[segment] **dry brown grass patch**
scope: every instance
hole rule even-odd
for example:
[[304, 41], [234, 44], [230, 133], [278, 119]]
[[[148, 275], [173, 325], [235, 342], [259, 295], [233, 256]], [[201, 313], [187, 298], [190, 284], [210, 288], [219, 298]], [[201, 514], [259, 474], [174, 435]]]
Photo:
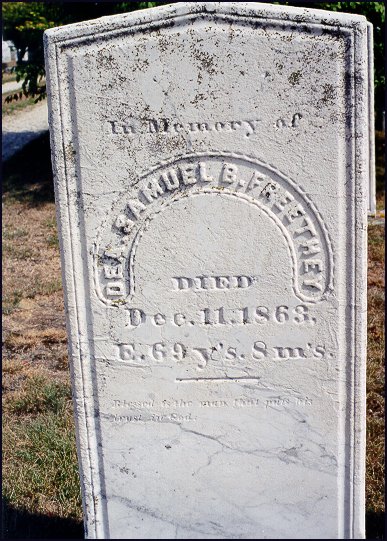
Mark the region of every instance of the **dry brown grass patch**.
[[368, 512], [380, 516], [384, 511], [384, 412], [385, 408], [384, 391], [384, 353], [385, 349], [384, 338], [384, 306], [385, 302], [384, 283], [384, 226], [378, 225], [369, 227], [368, 238], [368, 331], [367, 368], [367, 443], [366, 466], [366, 495]]
[[25, 332], [21, 331], [17, 333], [9, 333], [4, 342], [5, 347], [12, 351], [23, 351], [37, 347], [42, 344], [45, 345], [61, 343], [67, 343], [67, 337], [65, 329], [54, 329], [40, 330], [30, 329]]

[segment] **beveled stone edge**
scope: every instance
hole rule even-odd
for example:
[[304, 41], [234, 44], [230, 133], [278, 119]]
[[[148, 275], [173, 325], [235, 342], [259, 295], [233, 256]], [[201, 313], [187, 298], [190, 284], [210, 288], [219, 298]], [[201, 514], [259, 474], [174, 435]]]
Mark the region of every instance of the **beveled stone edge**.
[[354, 205], [355, 214], [354, 219], [354, 279], [352, 284], [354, 305], [353, 323], [354, 333], [352, 344], [352, 363], [353, 381], [351, 398], [356, 406], [353, 413], [354, 422], [352, 447], [353, 467], [353, 485], [351, 526], [352, 524], [351, 538], [356, 539], [365, 539], [365, 480], [366, 458], [366, 371], [367, 349], [367, 249], [368, 199], [365, 195], [368, 191], [370, 169], [369, 162], [370, 158], [369, 145], [363, 144], [370, 136], [370, 119], [369, 104], [370, 96], [367, 90], [369, 73], [368, 66], [369, 59], [368, 36], [368, 24], [366, 20], [362, 31], [354, 32], [353, 54], [354, 58], [354, 73], [355, 129], [354, 133], [355, 145], [355, 151], [353, 172], [354, 176], [354, 200], [358, 203]]
[[174, 4], [103, 17], [96, 19], [49, 29], [44, 32], [44, 39], [52, 43], [58, 43], [78, 38], [94, 37], [97, 33], [112, 32], [135, 25], [147, 24], [170, 20], [180, 16], [189, 15], [232, 15], [240, 17], [273, 19], [278, 22], [298, 24], [319, 24], [339, 29], [340, 28], [355, 29], [366, 24], [367, 20], [364, 16], [337, 12], [330, 12], [322, 10], [284, 6], [257, 2], [179, 2]]
[[375, 159], [375, 126], [374, 103], [374, 50], [373, 27], [372, 23], [367, 22], [368, 53], [368, 73], [369, 79], [368, 83], [369, 97], [369, 150], [370, 154], [369, 159], [370, 170], [369, 189], [369, 196], [368, 211], [369, 215], [374, 216], [376, 215], [376, 182]]

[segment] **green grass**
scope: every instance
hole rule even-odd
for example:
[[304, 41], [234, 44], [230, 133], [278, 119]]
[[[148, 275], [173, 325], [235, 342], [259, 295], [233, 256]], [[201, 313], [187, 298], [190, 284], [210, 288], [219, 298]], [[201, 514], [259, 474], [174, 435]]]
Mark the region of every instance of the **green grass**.
[[3, 252], [5, 256], [9, 256], [16, 260], [26, 260], [31, 259], [34, 254], [33, 250], [26, 246], [18, 246], [10, 244], [3, 244]]
[[28, 232], [26, 230], [17, 228], [17, 229], [12, 230], [8, 230], [4, 229], [3, 232], [3, 239], [6, 240], [12, 240], [22, 238], [28, 236]]
[[71, 397], [70, 385], [48, 380], [42, 375], [35, 375], [28, 379], [24, 392], [10, 403], [9, 408], [11, 412], [20, 415], [26, 414], [49, 413], [59, 414], [65, 412], [66, 408]]
[[6, 292], [3, 297], [2, 304], [2, 314], [7, 315], [11, 314], [18, 306], [23, 297], [23, 292], [19, 290], [15, 290], [11, 292], [10, 293]]
[[59, 247], [59, 241], [57, 233], [54, 233], [47, 238], [47, 242], [48, 246], [53, 247]]
[[24, 297], [28, 299], [32, 299], [39, 295], [49, 295], [58, 291], [62, 290], [62, 285], [61, 278], [59, 277], [49, 281], [39, 280], [34, 283], [30, 285], [24, 296]]
[[10, 426], [7, 421], [3, 427], [3, 436], [8, 442], [3, 451], [3, 460], [12, 467], [5, 470], [7, 474], [3, 479], [3, 495], [17, 507], [36, 512], [51, 512], [63, 517], [79, 518], [81, 505], [79, 478], [76, 453], [74, 429], [72, 415], [63, 411], [59, 414], [52, 412], [42, 414], [26, 419], [15, 420]]
[[[7, 502], [11, 502], [13, 507], [36, 513], [52, 513], [60, 517], [81, 519], [80, 487], [76, 452], [74, 426], [71, 403], [71, 393], [69, 384], [51, 380], [48, 376], [41, 374], [24, 375], [22, 389], [14, 392], [15, 396], [9, 395], [4, 405], [3, 428], [3, 494]], [[24, 373], [19, 371], [17, 375]]]
[[368, 235], [368, 317], [367, 325], [368, 329], [366, 388], [367, 392], [367, 417], [366, 484], [366, 523], [367, 539], [384, 539], [384, 494], [385, 490], [384, 475], [385, 466], [384, 461], [384, 410], [385, 406], [384, 389], [384, 307], [385, 303], [384, 286], [384, 227], [380, 225], [369, 226]]
[[55, 231], [57, 230], [57, 226], [56, 219], [52, 217], [51, 217], [47, 219], [43, 222], [43, 225], [49, 229], [55, 230]]

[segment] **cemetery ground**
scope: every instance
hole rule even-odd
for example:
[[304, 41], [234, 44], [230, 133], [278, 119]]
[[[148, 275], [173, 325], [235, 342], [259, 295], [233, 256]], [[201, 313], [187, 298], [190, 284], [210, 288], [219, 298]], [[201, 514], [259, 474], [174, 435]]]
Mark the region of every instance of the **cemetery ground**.
[[2, 84], [16, 81], [16, 74], [14, 70], [10, 70], [10, 71], [2, 73]]
[[16, 81], [16, 74], [14, 70], [8, 70], [8, 72], [3, 71], [2, 76], [2, 84], [12, 81]]
[[[3, 86], [2, 101], [2, 117], [12, 115], [16, 112], [33, 109], [36, 101], [36, 97], [26, 96], [22, 91], [21, 87], [22, 81], [17, 82], [16, 73], [13, 71], [6, 73], [2, 72], [2, 82]], [[11, 89], [8, 88], [10, 83], [14, 83], [15, 88]]]
[[[27, 97], [23, 95], [20, 91], [12, 91], [2, 95], [3, 104], [2, 105], [2, 115], [11, 115], [17, 111], [25, 110], [28, 108], [33, 108], [35, 104], [35, 98], [31, 97]], [[9, 102], [6, 102], [5, 99], [10, 96], [14, 96], [17, 95], [18, 100], [13, 100]]]
[[[3, 167], [3, 475], [3, 536], [7, 538], [67, 538], [83, 537], [82, 514], [76, 453], [63, 298], [48, 135], [44, 135], [31, 143], [5, 163]], [[371, 225], [369, 231], [367, 403], [367, 454], [366, 477], [367, 539], [383, 539], [384, 494], [384, 225]], [[384, 166], [383, 134], [378, 132], [377, 139], [378, 208], [384, 208], [383, 178]]]

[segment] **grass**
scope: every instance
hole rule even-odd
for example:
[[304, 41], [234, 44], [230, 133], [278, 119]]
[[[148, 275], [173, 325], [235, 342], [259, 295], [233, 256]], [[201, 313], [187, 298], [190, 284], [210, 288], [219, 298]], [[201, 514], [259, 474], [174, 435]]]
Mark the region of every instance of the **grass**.
[[19, 238], [28, 236], [28, 231], [27, 231], [23, 229], [15, 228], [17, 229], [12, 228], [12, 229], [3, 231], [3, 239], [6, 240], [13, 240]]
[[10, 82], [16, 81], [17, 76], [16, 75], [15, 71], [14, 70], [10, 72], [3, 72], [2, 75], [2, 84], [4, 84]]
[[[384, 226], [379, 225], [369, 227], [368, 241], [368, 313], [367, 384], [367, 442], [366, 465], [366, 478], [367, 512], [370, 517], [380, 517], [379, 535], [382, 536], [382, 518], [384, 514], [384, 410], [385, 406], [384, 399], [384, 354], [385, 350], [384, 329], [384, 306], [385, 302], [384, 287], [384, 263], [385, 257]], [[372, 530], [368, 533], [379, 533]]]
[[376, 202], [377, 210], [385, 209], [385, 180], [384, 176], [385, 172], [385, 140], [384, 133], [380, 131], [376, 131], [375, 138], [375, 153], [376, 161], [375, 159], [376, 188]]
[[[60, 261], [55, 217], [48, 137], [46, 136], [32, 143], [19, 154], [4, 164], [3, 171], [4, 190], [3, 203], [3, 492], [3, 536], [10, 538], [63, 537], [83, 537], [82, 514], [72, 406], [70, 392], [64, 309], [60, 273]], [[374, 225], [369, 228], [367, 404], [367, 449], [366, 480], [367, 538], [384, 539], [383, 520], [384, 508], [384, 226]], [[381, 178], [384, 165], [378, 153], [378, 205], [384, 205]], [[380, 139], [377, 148], [381, 148]]]
[[[14, 246], [8, 242], [3, 245], [3, 251], [6, 256], [18, 260], [32, 259], [34, 253], [30, 247], [26, 246]], [[3, 237], [4, 241], [6, 239]]]
[[53, 234], [48, 236], [47, 241], [48, 246], [52, 247], [55, 246], [59, 246], [59, 241], [57, 233], [55, 233]]
[[26, 379], [28, 390], [13, 400], [9, 399], [4, 407], [3, 438], [3, 495], [7, 500], [32, 513], [43, 513], [81, 520], [80, 510], [81, 504], [72, 412], [71, 404], [69, 398], [70, 390], [68, 385], [49, 382], [40, 376]]
[[49, 155], [48, 137], [42, 137], [3, 165], [4, 192], [3, 203], [3, 423], [3, 538], [64, 537], [82, 538], [83, 534], [80, 486], [76, 452], [74, 423], [68, 367], [67, 343], [60, 269], [60, 263]]

